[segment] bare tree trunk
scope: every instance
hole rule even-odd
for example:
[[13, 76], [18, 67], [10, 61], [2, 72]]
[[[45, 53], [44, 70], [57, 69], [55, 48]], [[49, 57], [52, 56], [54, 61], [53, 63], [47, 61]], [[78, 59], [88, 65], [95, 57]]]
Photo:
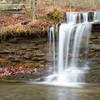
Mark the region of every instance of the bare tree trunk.
[[69, 10], [71, 13], [72, 4], [72, 0], [69, 0]]
[[55, 0], [53, 0], [53, 7], [55, 7]]
[[6, 0], [3, 0], [3, 2], [6, 2]]
[[38, 11], [37, 13], [38, 7], [38, 0], [34, 0], [34, 15], [37, 20], [38, 15], [37, 17], [37, 15]]
[[6, 0], [1, 1], [4, 3], [6, 3]]
[[32, 18], [36, 19], [37, 17], [37, 10], [38, 0], [31, 0], [31, 8]]
[[32, 18], [34, 18], [33, 15], [34, 17], [33, 9], [34, 11], [33, 4], [33, 0], [31, 0], [30, 4], [31, 2], [31, 14]]

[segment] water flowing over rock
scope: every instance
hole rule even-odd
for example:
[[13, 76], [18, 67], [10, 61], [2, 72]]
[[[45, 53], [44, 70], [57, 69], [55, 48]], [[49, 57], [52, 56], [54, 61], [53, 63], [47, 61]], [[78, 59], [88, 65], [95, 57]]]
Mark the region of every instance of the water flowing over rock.
[[[53, 74], [46, 77], [44, 82], [41, 83], [46, 84], [62, 86], [79, 86], [78, 84], [82, 83], [81, 84], [85, 83], [85, 75], [88, 71], [89, 67], [88, 66], [88, 47], [91, 31], [92, 27], [92, 23], [93, 23], [96, 21], [100, 20], [98, 16], [100, 16], [100, 13], [98, 12], [94, 12], [94, 15], [92, 19], [90, 20], [89, 14], [88, 12], [80, 13], [72, 13], [68, 12], [67, 14], [66, 12], [67, 19], [67, 23], [62, 23], [59, 28], [59, 35], [58, 37], [55, 31], [54, 27], [52, 27], [50, 28], [49, 43], [50, 53], [54, 55], [52, 57], [53, 61], [53, 64], [50, 66], [53, 66]], [[81, 58], [81, 53], [82, 53], [84, 52], [83, 60], [81, 63], [80, 56]]]
[[100, 22], [100, 12], [94, 12], [94, 21], [98, 21], [99, 20]]

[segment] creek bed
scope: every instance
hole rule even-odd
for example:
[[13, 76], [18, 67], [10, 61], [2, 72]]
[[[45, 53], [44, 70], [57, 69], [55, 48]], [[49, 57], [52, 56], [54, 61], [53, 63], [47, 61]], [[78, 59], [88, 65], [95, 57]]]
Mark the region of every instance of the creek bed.
[[0, 83], [0, 100], [100, 100], [100, 85], [92, 85], [92, 84], [84, 86], [83, 88], [75, 88], [59, 87], [49, 86], [37, 85], [31, 84], [33, 85], [25, 84], [20, 84], [16, 83], [16, 84], [11, 83], [9, 84], [5, 83], [5, 84]]

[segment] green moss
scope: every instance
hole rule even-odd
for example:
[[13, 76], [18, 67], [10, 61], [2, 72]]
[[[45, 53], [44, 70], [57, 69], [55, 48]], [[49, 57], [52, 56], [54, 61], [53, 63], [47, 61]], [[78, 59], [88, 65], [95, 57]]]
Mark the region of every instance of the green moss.
[[0, 83], [25, 83], [27, 81], [23, 80], [0, 80]]
[[100, 24], [100, 21], [98, 21], [93, 24]]
[[0, 33], [0, 40], [2, 41], [6, 40], [10, 37], [23, 36], [33, 36], [34, 35], [36, 37], [40, 36], [44, 36], [44, 35], [48, 34], [49, 30], [48, 24], [47, 26], [43, 26], [39, 27], [38, 26], [31, 29], [25, 30], [21, 30], [9, 29], [9, 28], [5, 30]]
[[55, 22], [62, 22], [64, 19], [64, 13], [59, 11], [55, 9], [54, 11], [48, 14], [47, 13], [46, 19], [51, 20], [53, 20]]

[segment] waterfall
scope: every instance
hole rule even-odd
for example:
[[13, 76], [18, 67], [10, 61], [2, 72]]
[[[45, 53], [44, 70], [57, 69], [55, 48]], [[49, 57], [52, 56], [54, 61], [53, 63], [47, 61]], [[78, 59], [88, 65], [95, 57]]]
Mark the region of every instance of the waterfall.
[[[52, 66], [55, 67], [55, 63], [56, 62], [55, 59], [57, 59], [55, 58], [55, 32], [54, 32], [54, 27], [53, 26], [50, 28], [50, 34], [49, 34], [49, 55], [52, 55], [52, 58], [51, 59], [53, 58], [53, 65]], [[52, 54], [53, 54], [53, 55]]]
[[[65, 62], [64, 64], [65, 61], [63, 61], [66, 59], [66, 65], [67, 67], [69, 59], [68, 58], [70, 46], [70, 42], [71, 36], [73, 33], [75, 26], [74, 24], [61, 24], [59, 32], [59, 47], [58, 51], [59, 49], [58, 54], [58, 73], [62, 73], [65, 69]], [[64, 55], [65, 57], [65, 58], [64, 60]], [[66, 54], [66, 57], [65, 55]]]
[[76, 13], [73, 14], [73, 13], [68, 12], [66, 13], [67, 17], [67, 23], [76, 23], [77, 22], [77, 18], [78, 14]]
[[83, 22], [88, 22], [88, 12], [86, 12], [82, 14], [83, 16]]
[[[87, 36], [86, 38], [88, 38], [88, 39], [85, 40], [88, 40], [89, 39], [90, 34], [91, 30], [91, 24], [87, 23], [83, 23], [85, 24], [78, 24], [75, 35], [74, 40], [73, 47], [72, 56], [71, 65], [74, 66], [78, 66], [79, 50], [80, 52], [81, 46], [80, 48], [82, 40], [82, 39], [84, 35], [88, 35]], [[87, 47], [88, 43], [87, 44], [88, 41], [84, 41], [86, 42], [85, 47]], [[87, 51], [87, 50], [86, 49], [86, 51]]]
[[100, 12], [94, 12], [94, 21], [100, 21]]
[[[42, 82], [45, 84], [55, 85], [62, 86], [79, 86], [80, 83], [85, 83], [85, 75], [88, 71], [88, 69], [89, 69], [87, 64], [88, 54], [88, 44], [91, 32], [91, 29], [92, 23], [98, 20], [100, 20], [100, 13], [98, 12], [94, 12], [94, 17], [92, 21], [90, 23], [89, 20], [89, 14], [88, 12], [84, 13], [73, 13], [67, 12], [69, 13], [66, 13], [67, 20], [66, 23], [62, 23], [59, 27], [59, 30], [58, 28], [58, 24], [57, 27], [56, 25], [57, 29], [54, 29], [54, 27], [51, 27], [50, 30], [49, 43], [50, 51], [53, 55], [53, 65], [50, 65], [54, 67], [54, 69], [53, 74], [45, 78], [45, 81]], [[59, 31], [59, 39], [55, 39], [55, 30]], [[82, 53], [83, 55], [81, 59], [81, 57]], [[59, 46], [56, 46], [57, 45]]]

